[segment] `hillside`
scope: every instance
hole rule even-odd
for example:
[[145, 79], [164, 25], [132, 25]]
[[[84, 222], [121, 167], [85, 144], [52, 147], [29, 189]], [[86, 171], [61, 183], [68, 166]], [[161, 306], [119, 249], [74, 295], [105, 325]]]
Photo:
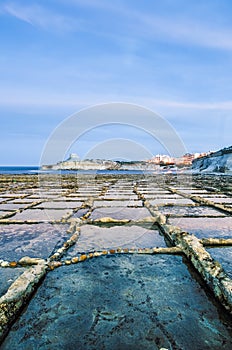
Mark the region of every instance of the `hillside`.
[[230, 146], [230, 147], [222, 149], [218, 151], [204, 157], [195, 159], [192, 164], [192, 169], [196, 171], [208, 173], [216, 172], [217, 173], [232, 173], [232, 146]]

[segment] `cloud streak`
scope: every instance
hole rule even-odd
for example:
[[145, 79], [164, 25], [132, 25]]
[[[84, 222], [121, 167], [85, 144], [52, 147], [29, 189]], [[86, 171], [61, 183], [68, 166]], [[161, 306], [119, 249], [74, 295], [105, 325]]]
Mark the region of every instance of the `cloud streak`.
[[[168, 14], [150, 14], [144, 11], [139, 11], [134, 8], [126, 6], [125, 3], [119, 2], [110, 3], [112, 2], [94, 0], [66, 0], [65, 3], [69, 4], [73, 6], [78, 6], [90, 8], [100, 11], [110, 12], [123, 18], [133, 29], [129, 35], [154, 40], [183, 44], [188, 46], [192, 45], [202, 47], [215, 49], [232, 50], [232, 27], [230, 26], [221, 27], [214, 23], [212, 24], [212, 20], [207, 21], [207, 16], [205, 16], [204, 21], [197, 19], [198, 15], [194, 20], [194, 14], [186, 15], [184, 18]], [[59, 1], [64, 2], [63, 0]]]
[[57, 92], [49, 93], [49, 91], [44, 91], [43, 93], [35, 88], [31, 89], [14, 88], [8, 89], [5, 87], [0, 90], [0, 106], [8, 108], [12, 106], [15, 108], [20, 107], [37, 107], [44, 108], [48, 107], [57, 108], [61, 107], [68, 108], [73, 107], [78, 108], [86, 106], [90, 106], [101, 103], [118, 102], [133, 103], [150, 108], [163, 108], [179, 110], [195, 110], [210, 111], [214, 110], [227, 111], [232, 111], [232, 100], [211, 102], [186, 101], [163, 99], [155, 99], [143, 96], [144, 95], [136, 96], [126, 96], [118, 94], [116, 95], [112, 93], [89, 93], [87, 94], [78, 92], [78, 93], [61, 94]]
[[[146, 38], [146, 40], [154, 40], [160, 42], [166, 42], [183, 45], [207, 48], [227, 50], [232, 51], [232, 26], [219, 27], [215, 23], [212, 27], [212, 21], [202, 21], [186, 15], [186, 18], [175, 16], [168, 14], [150, 14], [144, 11], [139, 11], [134, 8], [126, 6], [124, 2], [110, 3], [105, 1], [89, 0], [65, 0], [67, 1], [60, 0], [59, 2], [70, 6], [71, 10], [75, 13], [78, 7], [84, 7], [91, 8], [97, 11], [114, 13], [114, 15], [122, 18], [122, 27], [127, 26], [126, 36], [131, 37], [131, 40], [137, 40]], [[52, 11], [35, 3], [27, 6], [13, 2], [6, 2], [2, 7], [2, 11], [29, 24], [44, 30], [68, 32], [79, 30], [90, 32], [94, 35], [109, 36], [116, 40], [120, 40], [120, 36], [114, 29], [105, 32], [100, 28], [98, 21], [93, 28], [88, 19], [82, 17], [77, 20], [70, 14], [66, 16], [60, 13]], [[123, 42], [126, 37], [121, 37]]]
[[[204, 102], [183, 102], [179, 101], [163, 100], [153, 100], [153, 103], [158, 106], [175, 108], [188, 109], [210, 110], [217, 110], [215, 109], [222, 110], [232, 110], [232, 101], [224, 101], [222, 102], [220, 101], [212, 103]], [[149, 101], [152, 102], [152, 100]]]
[[69, 16], [65, 16], [61, 14], [49, 10], [37, 4], [33, 4], [25, 6], [18, 4], [14, 2], [6, 2], [2, 7], [2, 12], [9, 15], [38, 28], [45, 30], [63, 32], [67, 32], [74, 31], [80, 28], [82, 24], [80, 20], [78, 21], [73, 18]]
[[202, 47], [219, 49], [232, 50], [232, 28], [213, 28], [206, 24], [202, 24], [202, 22], [198, 21], [168, 18], [163, 18], [147, 15], [139, 15], [137, 12], [136, 16], [140, 21], [143, 25], [144, 34], [151, 37], [158, 38], [172, 42], [188, 45], [200, 46]]

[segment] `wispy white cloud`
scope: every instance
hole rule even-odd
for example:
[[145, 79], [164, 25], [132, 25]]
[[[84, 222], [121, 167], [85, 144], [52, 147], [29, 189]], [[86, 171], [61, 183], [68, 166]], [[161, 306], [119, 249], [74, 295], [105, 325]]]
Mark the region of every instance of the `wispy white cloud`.
[[[127, 25], [131, 28], [130, 33], [125, 34], [132, 37], [143, 38], [182, 44], [187, 45], [191, 45], [209, 48], [232, 50], [232, 26], [220, 26], [211, 19], [205, 16], [204, 21], [200, 19], [193, 13], [187, 14], [180, 16], [174, 16], [168, 10], [166, 14], [148, 13], [144, 11], [138, 11], [134, 6], [130, 7], [121, 1], [111, 2], [104, 0], [58, 0], [60, 1], [73, 6], [79, 6], [91, 8], [101, 11], [103, 10], [125, 18], [121, 25]], [[113, 36], [117, 36], [115, 32]], [[124, 36], [120, 39], [124, 40]], [[119, 39], [119, 33], [117, 39]], [[110, 35], [109, 31], [107, 34]]]
[[127, 28], [125, 34], [120, 40], [125, 41], [125, 37], [135, 40], [143, 39], [161, 41], [180, 44], [219, 49], [232, 50], [232, 26], [227, 25], [221, 26], [206, 18], [204, 22], [193, 16], [188, 15], [184, 16], [174, 16], [168, 12], [166, 14], [148, 13], [144, 11], [139, 11], [134, 7], [130, 7], [121, 1], [111, 2], [104, 0], [58, 0], [66, 6], [70, 5], [74, 15], [72, 17], [72, 12], [68, 15], [49, 10], [47, 6], [43, 7], [35, 3], [30, 5], [25, 5], [17, 3], [13, 1], [4, 3], [0, 8], [0, 13], [2, 11], [23, 21], [46, 30], [73, 31], [80, 29], [91, 32], [97, 35], [108, 36], [118, 41], [120, 38], [120, 32], [113, 28], [105, 32], [101, 27], [95, 18], [95, 22], [90, 24], [91, 21], [83, 18], [76, 19], [78, 6], [90, 8], [96, 10], [110, 12], [122, 18], [121, 26]]
[[42, 90], [35, 87], [30, 89], [19, 87], [9, 88], [5, 87], [0, 90], [0, 107], [12, 107], [16, 108], [22, 106], [46, 108], [47, 107], [57, 108], [62, 107], [69, 109], [70, 108], [76, 108], [90, 106], [101, 103], [119, 102], [132, 103], [140, 105], [149, 108], [157, 110], [165, 108], [165, 109], [174, 111], [187, 110], [211, 111], [215, 110], [222, 111], [232, 111], [232, 100], [211, 102], [186, 101], [163, 99], [158, 99], [142, 96], [134, 96], [100, 92], [100, 93], [83, 92], [61, 93], [48, 90], [40, 91]]
[[170, 18], [158, 17], [154, 16], [135, 13], [137, 19], [141, 22], [144, 34], [149, 37], [154, 37], [174, 42], [179, 43], [204, 47], [213, 48], [225, 49], [232, 50], [232, 27], [223, 28], [219, 28], [212, 27], [211, 23], [202, 23], [202, 21], [192, 20], [194, 19]]
[[81, 28], [83, 20], [78, 20], [69, 16], [64, 15], [50, 10], [37, 4], [25, 5], [14, 2], [7, 2], [1, 6], [1, 12], [12, 16], [33, 26], [38, 27], [45, 30], [65, 32], [74, 31]]
[[148, 102], [158, 106], [175, 108], [184, 109], [213, 110], [232, 110], [232, 101], [220, 101], [211, 103], [207, 102], [190, 102], [166, 100], [156, 100], [148, 99], [150, 100], [146, 102]]

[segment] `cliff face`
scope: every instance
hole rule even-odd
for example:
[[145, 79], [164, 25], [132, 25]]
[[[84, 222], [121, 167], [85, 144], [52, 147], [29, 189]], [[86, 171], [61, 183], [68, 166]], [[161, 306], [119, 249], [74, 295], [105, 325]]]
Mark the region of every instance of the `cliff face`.
[[118, 169], [118, 164], [117, 162], [100, 160], [95, 160], [76, 161], [68, 159], [68, 160], [52, 165], [45, 165], [41, 168], [44, 170], [113, 170]]
[[152, 170], [152, 171], [156, 170], [160, 167], [159, 166], [141, 161], [121, 162], [117, 161], [105, 160], [91, 160], [75, 161], [68, 159], [68, 160], [60, 162], [56, 164], [52, 165], [44, 165], [42, 166], [42, 170], [143, 170]]
[[210, 154], [210, 155], [200, 158], [194, 160], [192, 164], [192, 169], [197, 171], [211, 173], [211, 172], [224, 173], [232, 173], [232, 146]]

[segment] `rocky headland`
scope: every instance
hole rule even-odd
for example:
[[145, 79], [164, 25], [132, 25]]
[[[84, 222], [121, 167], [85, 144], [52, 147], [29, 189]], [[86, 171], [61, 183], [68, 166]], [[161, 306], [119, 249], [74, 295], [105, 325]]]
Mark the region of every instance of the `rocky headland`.
[[75, 154], [71, 154], [67, 160], [61, 161], [55, 164], [47, 165], [42, 165], [42, 170], [154, 170], [159, 167], [155, 164], [150, 164], [144, 161], [118, 161], [99, 159], [88, 159], [82, 160]]
[[232, 172], [232, 146], [231, 146], [229, 147], [228, 147], [212, 153], [204, 157], [198, 158], [194, 160], [193, 159], [192, 168], [193, 170], [198, 172], [211, 173], [226, 173], [231, 174]]

